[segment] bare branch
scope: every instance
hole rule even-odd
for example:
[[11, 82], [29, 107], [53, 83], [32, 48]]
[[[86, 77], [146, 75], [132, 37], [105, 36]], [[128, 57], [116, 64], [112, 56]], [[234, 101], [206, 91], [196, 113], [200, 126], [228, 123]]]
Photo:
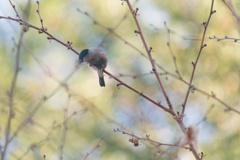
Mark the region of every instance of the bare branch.
[[86, 160], [90, 154], [92, 154], [96, 149], [100, 147], [100, 144], [104, 137], [102, 136], [94, 148], [89, 152], [88, 152], [84, 158], [84, 160]]
[[125, 132], [127, 131], [123, 131], [118, 128], [113, 130], [115, 132], [121, 132], [123, 134], [128, 135], [136, 139], [132, 139], [129, 141], [135, 145], [133, 146], [137, 147], [139, 144], [138, 140], [147, 141], [154, 143], [157, 147], [160, 146], [171, 146], [178, 147], [190, 150], [190, 148], [188, 147], [180, 146], [176, 144], [171, 144], [161, 143], [157, 141], [150, 139], [150, 135], [146, 135], [146, 138], [142, 138], [138, 136], [134, 135], [136, 134]]
[[175, 115], [175, 113], [171, 103], [167, 94], [163, 86], [159, 76], [157, 73], [158, 72], [156, 66], [152, 57], [151, 52], [152, 49], [148, 47], [145, 39], [143, 35], [142, 30], [138, 21], [137, 17], [137, 13], [139, 9], [133, 10], [130, 2], [128, 1], [130, 0], [124, 0], [126, 1], [132, 15], [137, 26], [138, 30], [137, 32], [140, 36], [145, 49], [147, 53], [152, 66], [152, 70], [155, 74], [157, 80], [159, 84], [164, 96], [166, 101], [167, 101], [170, 111], [171, 109], [172, 115]]
[[164, 22], [165, 27], [167, 31], [168, 36], [167, 45], [168, 47], [174, 62], [175, 67], [176, 71], [177, 75], [178, 73], [179, 79], [182, 79], [182, 75], [181, 77], [180, 73], [176, 60], [176, 56], [173, 51], [171, 45], [170, 39], [171, 31], [168, 27], [166, 22]]
[[209, 16], [207, 22], [203, 22], [202, 24], [204, 28], [203, 35], [202, 34], [202, 39], [198, 53], [197, 57], [194, 63], [193, 64], [193, 69], [190, 80], [187, 92], [185, 98], [183, 105], [182, 112], [181, 114], [183, 118], [185, 110], [187, 102], [189, 95], [190, 92], [193, 85], [192, 84], [192, 83], [196, 69], [198, 62], [199, 59], [201, 54], [204, 47], [206, 47], [206, 44], [204, 44], [205, 37], [206, 33], [211, 17], [211, 16], [217, 11], [213, 10], [214, 0], [212, 0], [212, 2]]
[[14, 3], [10, 2], [12, 1], [10, 0], [9, 1], [14, 10], [16, 14], [20, 21], [21, 20], [22, 22], [22, 19], [17, 11], [15, 7], [16, 6], [12, 4]]
[[216, 39], [217, 41], [230, 40], [234, 40], [232, 41], [236, 42], [240, 41], [240, 39], [238, 38], [233, 38], [226, 36], [223, 38], [219, 38], [215, 36], [211, 37], [208, 38], [210, 39]]
[[222, 0], [222, 1], [228, 8], [231, 12], [234, 17], [236, 18], [239, 32], [240, 32], [240, 17], [237, 12], [233, 6], [232, 2], [233, 1], [229, 0], [227, 3], [226, 0]]
[[[40, 21], [42, 27], [42, 31], [47, 31], [47, 28], [44, 28], [43, 22], [43, 18], [42, 20], [40, 13], [40, 8], [39, 1], [37, 1], [38, 9], [35, 11], [38, 13]], [[41, 32], [39, 31], [39, 33], [43, 33]]]
[[72, 94], [68, 93], [68, 98], [66, 104], [66, 106], [63, 110], [64, 114], [64, 121], [62, 135], [60, 144], [59, 149], [60, 147], [60, 160], [64, 159], [63, 158], [63, 152], [65, 144], [66, 138], [68, 127], [68, 113], [70, 102], [71, 95]]
[[170, 111], [172, 110], [170, 110], [159, 103], [153, 100], [147, 96], [142, 92], [141, 92], [130, 86], [125, 83], [107, 71], [105, 69], [104, 72], [112, 78], [119, 82], [120, 83], [116, 86], [119, 87], [121, 85], [125, 86], [126, 87], [134, 92], [138, 94], [152, 103], [163, 109], [165, 111], [171, 114], [174, 114]]

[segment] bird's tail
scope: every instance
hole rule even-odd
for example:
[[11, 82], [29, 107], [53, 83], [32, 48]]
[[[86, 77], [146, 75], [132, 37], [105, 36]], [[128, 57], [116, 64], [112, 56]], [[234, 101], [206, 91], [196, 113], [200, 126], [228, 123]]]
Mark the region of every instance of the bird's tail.
[[99, 79], [99, 83], [101, 87], [105, 87], [105, 83], [103, 74], [103, 70], [101, 69], [99, 70], [98, 71]]
[[99, 83], [101, 87], [105, 87], [105, 86], [104, 78], [103, 77], [99, 77]]

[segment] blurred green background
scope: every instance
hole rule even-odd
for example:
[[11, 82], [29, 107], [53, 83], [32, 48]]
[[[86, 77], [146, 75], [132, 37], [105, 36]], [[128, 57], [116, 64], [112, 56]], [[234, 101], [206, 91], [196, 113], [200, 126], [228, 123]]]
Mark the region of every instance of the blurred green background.
[[[183, 134], [177, 124], [170, 115], [121, 85], [118, 90], [116, 81], [105, 74], [106, 88], [101, 88], [98, 83], [97, 73], [85, 63], [76, 69], [78, 58], [76, 54], [53, 40], [47, 40], [47, 36], [39, 33], [30, 27], [24, 35], [20, 50], [19, 71], [17, 79], [13, 102], [14, 115], [12, 119], [10, 136], [17, 134], [11, 142], [6, 153], [6, 159], [43, 159], [43, 155], [52, 160], [60, 159], [62, 153], [63, 159], [83, 159], [96, 145], [102, 136], [105, 136], [100, 145], [87, 159], [110, 160], [139, 160], [158, 159], [165, 160], [176, 159], [189, 160], [194, 159], [191, 152], [183, 149], [163, 147], [157, 148], [147, 142], [141, 141], [139, 146], [135, 147], [129, 141], [130, 136], [113, 132], [113, 129], [119, 128], [142, 137], [149, 135], [151, 139], [164, 143], [177, 143]], [[119, 0], [40, 0], [40, 12], [44, 25], [50, 33], [63, 42], [69, 41], [73, 43], [72, 47], [80, 52], [83, 48], [96, 47], [104, 48], [108, 57], [108, 66], [106, 70], [138, 90], [164, 105], [167, 106], [155, 77], [151, 72], [151, 65], [148, 59], [144, 58], [138, 51], [145, 52], [140, 36], [133, 32], [137, 29], [126, 3]], [[168, 39], [168, 33], [164, 25], [164, 20], [171, 31], [170, 42], [181, 75], [188, 83], [192, 70], [192, 61], [195, 61], [200, 45], [203, 29], [202, 22], [206, 21], [209, 15], [211, 0], [205, 0], [181, 0], [177, 1], [173, 0], [166, 1], [142, 0], [136, 1], [132, 0], [133, 8], [139, 7], [138, 17], [146, 40], [149, 46], [153, 47], [152, 55], [157, 63], [163, 67], [167, 72], [158, 68], [163, 84], [176, 111], [181, 111], [181, 105], [184, 101], [188, 85], [170, 75], [177, 76], [175, 67], [171, 53], [167, 45]], [[195, 74], [193, 85], [209, 94], [214, 93], [216, 97], [235, 109], [240, 111], [240, 44], [231, 40], [218, 41], [208, 39], [209, 36], [225, 37], [224, 36], [239, 38], [239, 30], [236, 21], [227, 7], [220, 1], [215, 1], [214, 8], [217, 12], [212, 17], [206, 35], [206, 41], [207, 47], [203, 49]], [[218, 160], [234, 160], [240, 158], [240, 128], [240, 115], [232, 111], [227, 111], [225, 107], [215, 99], [196, 91], [191, 93], [187, 105], [184, 122], [186, 126], [195, 125], [201, 121], [207, 111], [214, 105], [211, 111], [207, 115], [207, 120], [199, 123], [199, 151], [206, 155], [205, 159]], [[0, 19], [0, 141], [1, 149], [4, 145], [6, 127], [9, 111], [9, 92], [14, 71], [17, 46], [22, 26], [10, 20]], [[39, 17], [36, 11], [38, 7], [36, 1], [20, 0], [12, 0], [22, 18], [29, 3], [30, 8], [27, 21], [34, 26], [41, 27]], [[16, 18], [16, 14], [8, 1], [0, 1], [0, 15]], [[238, 11], [240, 4], [239, 0], [233, 0], [233, 5]], [[97, 24], [89, 17], [78, 11], [77, 9], [87, 13], [95, 19]], [[108, 32], [107, 28], [112, 28], [117, 35]], [[73, 72], [71, 77], [63, 83], [61, 82]], [[133, 75], [148, 74], [137, 78]], [[100, 26], [105, 25], [107, 29]], [[129, 45], [133, 45], [137, 50]], [[121, 40], [125, 39], [128, 43]]]

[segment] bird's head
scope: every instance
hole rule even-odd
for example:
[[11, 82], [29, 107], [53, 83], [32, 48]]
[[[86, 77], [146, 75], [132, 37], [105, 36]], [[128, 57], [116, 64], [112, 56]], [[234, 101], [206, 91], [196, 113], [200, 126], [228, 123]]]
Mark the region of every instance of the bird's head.
[[79, 55], [79, 62], [80, 64], [85, 60], [83, 60], [86, 55], [88, 54], [89, 50], [90, 49], [84, 49], [84, 51], [83, 49]]

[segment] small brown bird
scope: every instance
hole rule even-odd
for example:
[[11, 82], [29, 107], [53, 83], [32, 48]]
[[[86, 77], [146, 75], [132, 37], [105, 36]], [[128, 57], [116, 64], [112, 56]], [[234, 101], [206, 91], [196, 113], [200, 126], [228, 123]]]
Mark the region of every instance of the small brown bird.
[[105, 87], [104, 77], [103, 74], [103, 70], [106, 68], [107, 64], [107, 57], [105, 51], [101, 49], [97, 48], [88, 48], [90, 49], [86, 49], [82, 50], [79, 56], [79, 63], [85, 62], [89, 63], [90, 66], [98, 72], [99, 79], [99, 83], [101, 87]]

